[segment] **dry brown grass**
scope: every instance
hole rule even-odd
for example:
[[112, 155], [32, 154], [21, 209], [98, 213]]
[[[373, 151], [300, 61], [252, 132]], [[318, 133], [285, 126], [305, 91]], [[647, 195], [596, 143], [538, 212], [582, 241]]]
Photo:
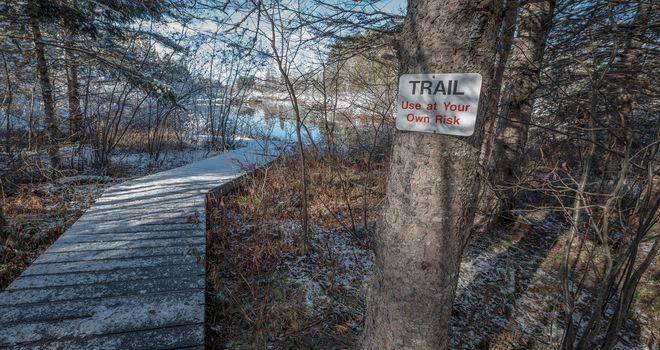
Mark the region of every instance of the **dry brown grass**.
[[64, 189], [53, 195], [44, 194], [39, 191], [38, 184], [21, 185], [13, 196], [8, 196], [5, 200], [5, 212], [11, 223], [11, 231], [4, 245], [0, 245], [0, 291], [5, 288], [25, 269], [72, 224], [76, 221], [85, 209], [91, 205], [94, 197], [92, 191], [82, 190], [72, 187]]
[[[124, 150], [134, 152], [142, 152], [146, 153], [149, 152], [148, 135], [146, 130], [134, 129], [136, 130], [127, 131], [119, 141], [118, 148]], [[163, 150], [170, 150], [179, 147], [180, 141], [175, 130], [168, 129], [161, 131]]]
[[[302, 186], [297, 160], [293, 157], [286, 157], [244, 179], [239, 189], [211, 204], [209, 214], [210, 219], [207, 240], [208, 295], [207, 300], [207, 347], [213, 349], [237, 348], [242, 349], [265, 349], [267, 344], [284, 349], [326, 349], [351, 348], [358, 336], [355, 324], [362, 324], [363, 301], [360, 296], [345, 290], [334, 282], [336, 260], [319, 258], [315, 253], [324, 248], [311, 245], [305, 257], [299, 257], [300, 249], [296, 241], [302, 233], [298, 225], [302, 203], [300, 196]], [[309, 154], [308, 170], [310, 182], [310, 220], [313, 230], [327, 230], [350, 238], [356, 247], [368, 248], [368, 236], [360, 227], [359, 238], [352, 232], [351, 211], [356, 225], [364, 221], [364, 201], [366, 197], [367, 223], [371, 226], [384, 192], [385, 159], [376, 160], [370, 173], [366, 173], [362, 158], [356, 155], [342, 159], [330, 159], [317, 154]], [[286, 263], [298, 259], [310, 259], [311, 255], [329, 271], [313, 277], [328, 286], [323, 292], [330, 297], [326, 304], [312, 310], [305, 303], [306, 291], [304, 286], [292, 282], [287, 277]], [[348, 306], [349, 311], [338, 312], [335, 303]]]
[[[327, 306], [315, 304], [312, 309], [306, 301], [305, 288], [292, 282], [287, 276], [288, 261], [303, 259], [292, 235], [302, 235], [298, 224], [302, 205], [299, 166], [294, 156], [280, 160], [272, 166], [244, 179], [239, 189], [211, 204], [208, 237], [207, 347], [213, 349], [350, 349], [356, 344], [363, 320], [364, 304], [363, 294], [348, 291], [334, 284], [333, 260], [324, 261], [328, 269], [318, 272], [316, 278], [330, 286], [323, 291], [331, 298]], [[499, 253], [508, 252], [511, 261], [503, 259], [502, 264], [516, 265], [525, 270], [530, 259], [538, 255], [543, 259], [517, 293], [528, 294], [528, 299], [540, 298], [536, 309], [528, 310], [526, 304], [508, 310], [508, 303], [521, 295], [505, 295], [501, 281], [494, 277], [485, 279], [480, 291], [484, 296], [483, 304], [473, 304], [470, 312], [479, 315], [469, 322], [481, 333], [473, 335], [482, 339], [476, 346], [481, 349], [550, 349], [543, 339], [529, 334], [517, 321], [517, 317], [528, 316], [545, 324], [544, 315], [556, 316], [560, 293], [557, 274], [562, 255], [563, 235], [551, 244], [527, 222], [515, 221], [503, 229], [506, 234], [489, 246], [490, 254], [500, 259]], [[378, 159], [370, 173], [366, 171], [364, 159], [358, 153], [346, 159], [334, 160], [310, 153], [308, 168], [310, 181], [310, 215], [312, 226], [350, 236], [356, 245], [369, 249], [369, 235], [362, 229], [363, 199], [367, 199], [367, 221], [371, 229], [385, 190], [386, 160]], [[657, 262], [643, 280], [638, 291], [637, 308], [647, 309], [646, 330], [657, 325]], [[506, 315], [508, 324], [490, 337], [480, 326], [498, 315]], [[493, 312], [482, 313], [482, 306], [492, 302]], [[336, 308], [336, 303], [350, 306], [348, 311]], [[358, 231], [352, 233], [351, 212]], [[548, 245], [546, 253], [537, 252], [543, 245]], [[310, 252], [323, 248], [312, 244]], [[545, 214], [533, 219], [544, 222]], [[477, 241], [490, 241], [485, 237], [477, 237]], [[365, 182], [368, 190], [364, 197]], [[495, 300], [497, 292], [501, 300]]]

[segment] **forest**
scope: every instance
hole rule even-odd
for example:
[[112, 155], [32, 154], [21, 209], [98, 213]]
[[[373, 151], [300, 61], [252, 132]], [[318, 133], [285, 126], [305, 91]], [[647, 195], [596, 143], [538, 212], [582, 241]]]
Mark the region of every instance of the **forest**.
[[641, 349], [660, 350], [660, 5], [653, 0], [361, 0], [0, 0], [0, 348], [25, 349], [196, 348], [219, 349]]

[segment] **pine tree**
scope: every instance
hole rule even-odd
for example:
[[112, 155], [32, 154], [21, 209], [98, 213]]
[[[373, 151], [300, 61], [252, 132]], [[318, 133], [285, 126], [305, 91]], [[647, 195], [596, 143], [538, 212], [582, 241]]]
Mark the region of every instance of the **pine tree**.
[[34, 52], [38, 73], [44, 107], [45, 117], [44, 122], [46, 130], [46, 141], [52, 169], [59, 169], [60, 165], [59, 144], [59, 133], [52, 85], [46, 55], [45, 45], [40, 26], [40, 20], [43, 16], [43, 9], [37, 1], [33, 0], [28, 0], [27, 5], [27, 12], [33, 40], [35, 48]]
[[[470, 137], [457, 137], [422, 133], [400, 132], [395, 133], [386, 197], [375, 238], [376, 271], [375, 280], [367, 298], [367, 311], [362, 349], [400, 349], [431, 350], [446, 349], [448, 345], [449, 326], [462, 253], [468, 239], [475, 211], [479, 185], [478, 166], [484, 116], [489, 112], [480, 108], [474, 135]], [[489, 91], [493, 74], [497, 35], [500, 26], [502, 5], [500, 0], [475, 2], [466, 0], [447, 2], [424, 0], [410, 0], [408, 4], [408, 13], [399, 40], [398, 52], [402, 73], [481, 73], [483, 80], [482, 91]]]
[[[555, 4], [555, 0], [537, 0], [533, 1], [525, 1], [521, 7], [520, 22], [518, 36], [514, 39], [513, 48], [509, 58], [508, 78], [502, 90], [501, 115], [498, 121], [495, 141], [489, 171], [492, 175], [494, 183], [498, 186], [504, 186], [515, 182], [520, 176], [521, 159], [527, 141], [529, 125], [533, 110], [534, 96], [538, 87], [545, 44], [551, 26]], [[509, 210], [513, 208], [513, 191], [505, 191], [505, 195], [501, 196], [505, 202], [498, 210]]]

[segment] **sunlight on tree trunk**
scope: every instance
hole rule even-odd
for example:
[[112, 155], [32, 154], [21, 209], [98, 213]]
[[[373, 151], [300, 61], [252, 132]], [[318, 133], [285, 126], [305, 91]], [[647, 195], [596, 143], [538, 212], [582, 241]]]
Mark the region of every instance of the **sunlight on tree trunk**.
[[[386, 201], [382, 209], [375, 240], [376, 269], [373, 284], [367, 298], [367, 311], [362, 349], [400, 349], [431, 350], [446, 349], [448, 345], [449, 326], [462, 253], [468, 239], [474, 216], [479, 185], [478, 164], [483, 131], [484, 116], [489, 112], [480, 108], [474, 135], [470, 137], [454, 137], [424, 133], [396, 132], [389, 174]], [[501, 22], [501, 1], [485, 1], [478, 4], [468, 1], [439, 2], [435, 1], [409, 1], [407, 17], [400, 37], [398, 50], [402, 73], [480, 73], [484, 79], [481, 91], [490, 91], [493, 74], [497, 35]]]

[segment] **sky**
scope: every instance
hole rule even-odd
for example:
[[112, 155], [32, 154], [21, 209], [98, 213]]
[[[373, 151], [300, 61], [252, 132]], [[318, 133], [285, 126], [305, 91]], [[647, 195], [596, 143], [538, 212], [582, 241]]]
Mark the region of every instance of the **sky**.
[[[253, 14], [245, 21], [244, 16], [248, 13], [245, 8], [236, 7], [224, 13], [206, 11], [196, 14], [198, 19], [184, 23], [173, 19], [166, 24], [160, 24], [157, 30], [166, 35], [177, 36], [184, 32], [186, 38], [182, 43], [196, 50], [194, 67], [202, 72], [210, 67], [210, 58], [214, 45], [217, 50], [226, 47], [227, 38], [231, 39], [230, 24], [219, 25], [213, 18], [229, 18], [229, 23], [236, 23], [241, 22], [239, 29], [247, 29], [253, 32], [259, 25], [261, 34], [270, 34], [270, 27], [262, 20], [257, 23], [257, 16]], [[293, 71], [308, 71], [318, 64], [328, 50], [331, 42], [326, 40], [316, 42], [302, 48], [291, 59]], [[384, 0], [373, 3], [373, 10], [380, 11], [396, 15], [404, 15], [407, 0]], [[293, 46], [300, 40], [308, 40], [314, 36], [304, 27], [302, 31], [289, 33], [277, 37], [278, 47], [282, 44], [283, 40]], [[278, 71], [274, 60], [270, 60], [255, 74], [259, 77], [263, 77], [268, 71], [273, 72]], [[329, 0], [329, 4], [347, 4], [351, 6], [360, 4], [359, 0], [350, 1], [344, 0]], [[159, 44], [156, 49], [162, 56], [171, 52], [165, 47]], [[302, 0], [299, 8], [308, 9], [315, 2]], [[290, 0], [287, 5], [298, 7], [298, 0]], [[285, 20], [291, 15], [283, 14]], [[214, 37], [220, 39], [214, 41]]]

